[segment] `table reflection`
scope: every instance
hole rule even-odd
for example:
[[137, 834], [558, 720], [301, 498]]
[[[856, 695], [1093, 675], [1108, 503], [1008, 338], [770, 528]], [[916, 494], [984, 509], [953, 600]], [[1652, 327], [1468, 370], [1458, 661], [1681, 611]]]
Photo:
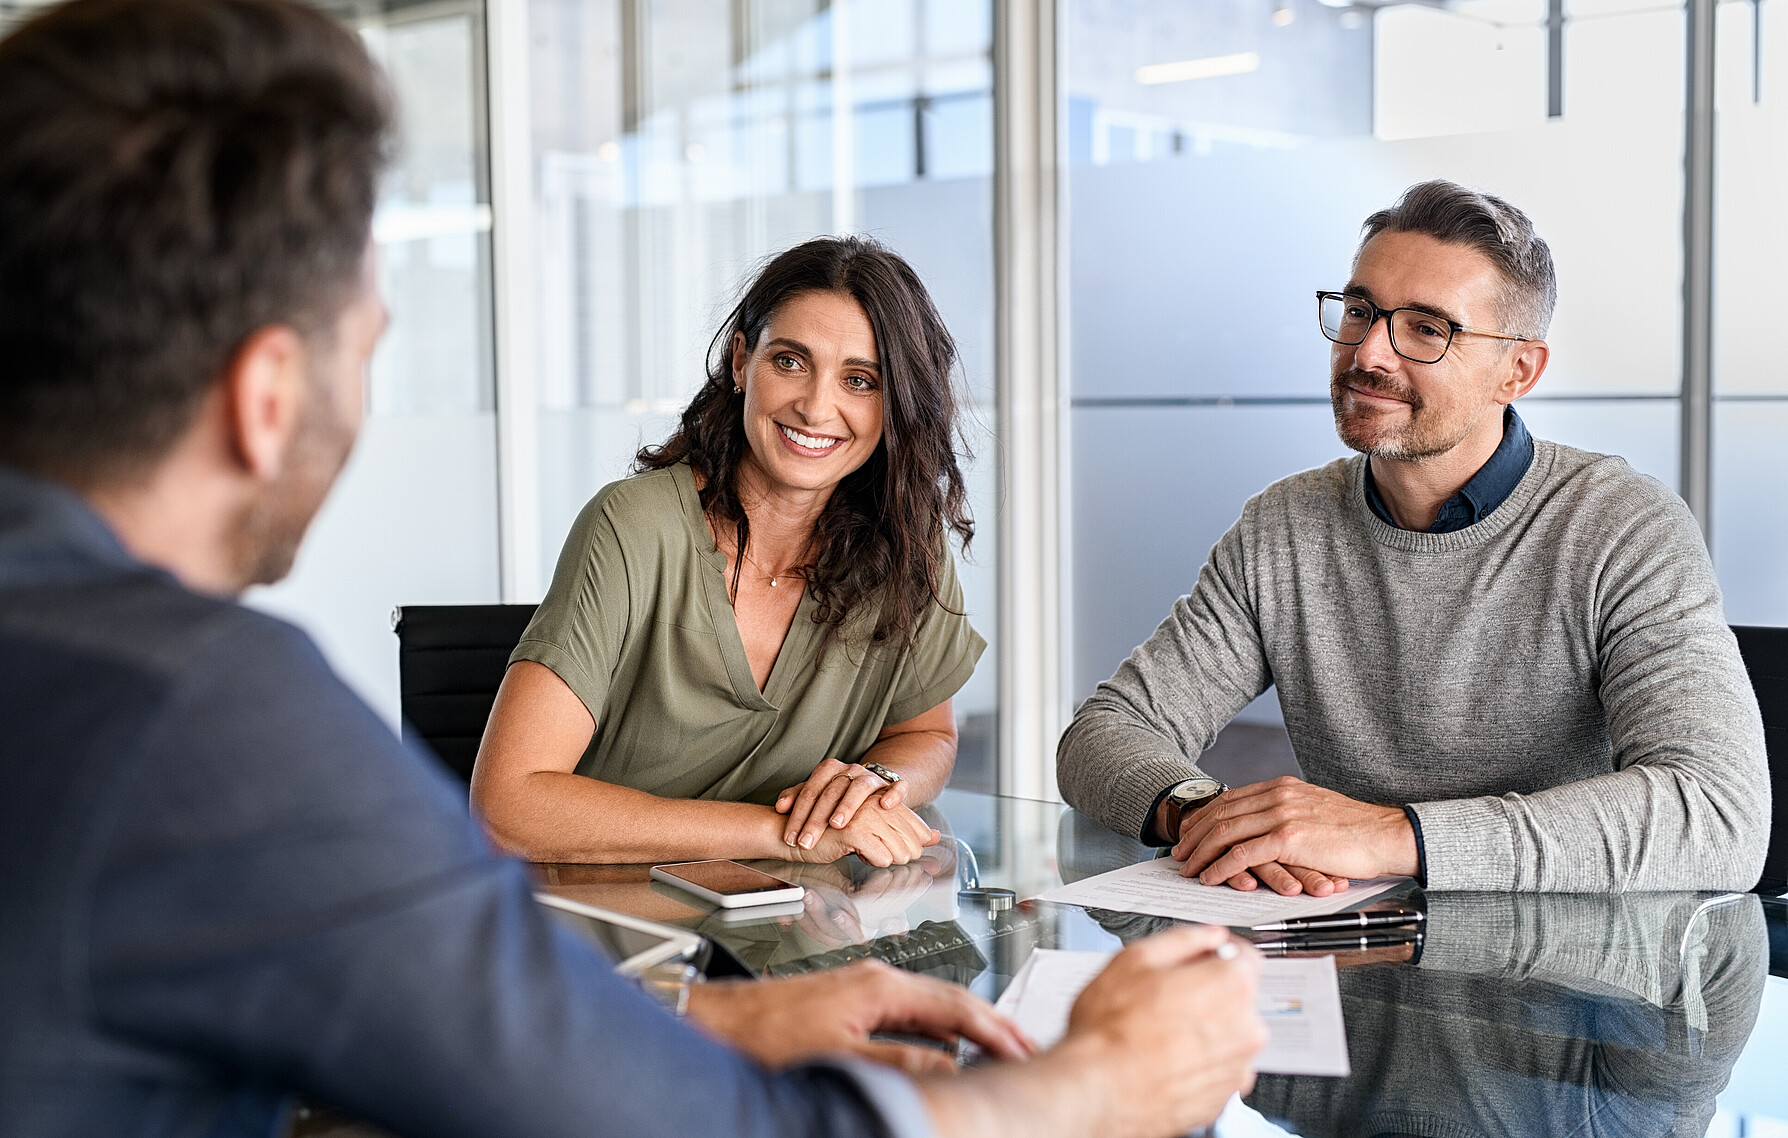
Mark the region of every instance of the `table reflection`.
[[1757, 897], [1714, 898], [1674, 894], [1631, 896], [1431, 894], [1429, 939], [1417, 966], [1344, 970], [1340, 983], [1354, 1074], [1345, 1079], [1262, 1076], [1248, 1103], [1306, 1135], [1706, 1135], [1717, 1097], [1754, 1026], [1768, 971], [1762, 908]]
[[[1336, 955], [1353, 1072], [1349, 1078], [1261, 1076], [1243, 1111], [1233, 1111], [1216, 1132], [1233, 1137], [1274, 1132], [1264, 1119], [1303, 1136], [1706, 1135], [1716, 1100], [1756, 1023], [1770, 959], [1763, 908], [1756, 896], [1648, 895], [1423, 894], [1411, 886], [1410, 897], [1429, 911], [1423, 948]], [[1164, 919], [1024, 901], [998, 910], [961, 891], [966, 884], [1010, 888], [1021, 897], [1154, 856], [1156, 851], [1060, 805], [949, 791], [925, 812], [945, 840], [913, 865], [876, 870], [851, 858], [826, 866], [754, 862], [806, 888], [801, 904], [730, 915], [648, 877], [646, 867], [542, 866], [548, 888], [577, 900], [695, 929], [730, 951], [746, 972], [779, 975], [839, 965], [869, 954], [997, 997], [1035, 947], [1108, 950], [1173, 923]]]
[[[1756, 1022], [1768, 970], [1769, 946], [1761, 901], [1754, 895], [1646, 894], [1623, 896], [1411, 892], [1429, 917], [1421, 954], [1402, 967], [1385, 952], [1343, 953], [1336, 957], [1353, 1073], [1349, 1078], [1262, 1075], [1246, 1103], [1260, 1116], [1307, 1138], [1320, 1136], [1635, 1135], [1706, 1135], [1720, 1093]], [[1155, 852], [1070, 810], [1060, 821], [1061, 872], [1067, 882], [1121, 867]], [[1089, 911], [1102, 927], [1127, 942], [1173, 924], [1163, 918]], [[1259, 1122], [1234, 1114], [1236, 1131]]]

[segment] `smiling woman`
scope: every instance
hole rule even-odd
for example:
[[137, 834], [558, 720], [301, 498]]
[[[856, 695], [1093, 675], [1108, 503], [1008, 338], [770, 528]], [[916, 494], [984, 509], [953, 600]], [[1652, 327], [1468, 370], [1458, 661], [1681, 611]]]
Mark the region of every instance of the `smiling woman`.
[[973, 537], [955, 445], [954, 344], [916, 273], [893, 252], [866, 238], [820, 238], [795, 247], [767, 264], [713, 340], [707, 381], [666, 443], [639, 452], [636, 475], [602, 489], [581, 514], [562, 553], [551, 589], [513, 656], [473, 774], [472, 798], [497, 841], [535, 860], [616, 862], [708, 857], [776, 857], [828, 862], [853, 851], [877, 866], [913, 861], [937, 836], [909, 807], [928, 801], [948, 782], [957, 747], [951, 703], [986, 646], [966, 620], [947, 536]]

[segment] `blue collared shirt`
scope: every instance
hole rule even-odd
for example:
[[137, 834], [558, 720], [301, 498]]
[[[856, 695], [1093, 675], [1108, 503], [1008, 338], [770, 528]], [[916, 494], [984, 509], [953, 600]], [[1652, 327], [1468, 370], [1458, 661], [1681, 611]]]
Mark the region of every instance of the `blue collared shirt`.
[[[1495, 452], [1461, 489], [1443, 504], [1435, 522], [1427, 532], [1448, 533], [1464, 529], [1488, 517], [1506, 500], [1528, 471], [1534, 457], [1534, 447], [1531, 435], [1514, 408], [1510, 405], [1505, 412], [1503, 437]], [[1366, 463], [1364, 482], [1366, 500], [1376, 516], [1388, 525], [1398, 527], [1377, 491], [1369, 457]]]

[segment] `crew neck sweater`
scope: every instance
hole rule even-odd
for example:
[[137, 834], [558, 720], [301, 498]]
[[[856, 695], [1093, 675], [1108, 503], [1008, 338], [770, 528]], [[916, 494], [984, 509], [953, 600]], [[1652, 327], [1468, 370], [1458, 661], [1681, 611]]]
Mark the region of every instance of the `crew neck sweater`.
[[1410, 806], [1420, 820], [1429, 889], [1592, 891], [1750, 888], [1758, 876], [1768, 838], [1769, 790], [1761, 721], [1700, 532], [1680, 498], [1619, 460], [1536, 439], [1534, 460], [1504, 504], [1478, 523], [1448, 534], [1409, 532], [1383, 523], [1365, 502], [1363, 457], [1355, 456], [1281, 480], [1250, 500], [1165, 621], [1081, 707], [1058, 749], [1058, 782], [1067, 801], [1120, 832], [1137, 834], [1162, 787], [1201, 773], [1194, 760], [1243, 706], [1276, 682], [1287, 729], [1306, 780], [1365, 802]]

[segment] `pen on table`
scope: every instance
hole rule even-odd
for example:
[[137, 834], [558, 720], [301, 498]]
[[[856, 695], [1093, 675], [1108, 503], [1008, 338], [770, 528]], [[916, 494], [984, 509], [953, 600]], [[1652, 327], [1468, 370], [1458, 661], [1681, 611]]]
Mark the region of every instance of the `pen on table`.
[[1343, 951], [1419, 944], [1422, 938], [1420, 931], [1404, 929], [1387, 932], [1364, 933], [1356, 936], [1319, 936], [1255, 943], [1254, 947], [1265, 956], [1284, 955], [1290, 953]]
[[1425, 920], [1425, 913], [1420, 910], [1404, 909], [1390, 909], [1349, 912], [1271, 922], [1252, 926], [1249, 930], [1256, 932], [1279, 931], [1305, 931], [1395, 927], [1419, 924]]

